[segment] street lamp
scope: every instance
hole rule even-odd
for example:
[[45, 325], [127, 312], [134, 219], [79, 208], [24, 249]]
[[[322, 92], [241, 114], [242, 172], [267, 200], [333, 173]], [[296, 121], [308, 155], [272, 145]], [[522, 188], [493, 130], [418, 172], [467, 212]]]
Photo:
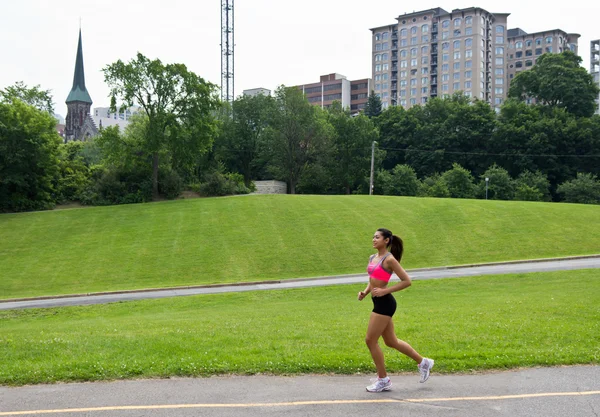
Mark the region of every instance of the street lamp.
[[373, 141], [372, 144], [371, 166], [370, 177], [370, 182], [369, 195], [372, 195], [373, 193], [374, 170], [374, 154], [376, 141]]
[[487, 176], [485, 179], [486, 187], [485, 191], [486, 201], [488, 198], [488, 189], [489, 179]]

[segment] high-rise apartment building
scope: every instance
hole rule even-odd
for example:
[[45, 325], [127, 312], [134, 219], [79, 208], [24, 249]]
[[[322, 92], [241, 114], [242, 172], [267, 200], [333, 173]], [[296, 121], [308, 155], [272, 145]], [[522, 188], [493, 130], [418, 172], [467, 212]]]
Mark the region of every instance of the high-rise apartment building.
[[[592, 40], [590, 44], [590, 72], [593, 77], [595, 83], [600, 89], [600, 39], [596, 40]], [[600, 94], [596, 101], [596, 114], [600, 114]]]
[[339, 101], [344, 108], [349, 108], [352, 114], [356, 114], [365, 107], [368, 99], [369, 92], [372, 88], [371, 83], [371, 79], [367, 78], [363, 79], [350, 81], [345, 76], [335, 73], [332, 74], [322, 75], [319, 82], [296, 86], [301, 89], [311, 104], [327, 108], [335, 101]]
[[579, 34], [570, 34], [558, 29], [528, 34], [528, 33], [519, 28], [508, 30], [508, 49], [507, 64], [508, 84], [521, 71], [530, 69], [536, 62], [537, 57], [545, 53], [561, 53], [566, 50], [570, 50], [576, 54], [578, 53], [578, 42]]
[[440, 8], [425, 10], [399, 16], [396, 23], [372, 29], [372, 72], [374, 90], [382, 99], [383, 107], [398, 105], [406, 107], [425, 103], [432, 97], [445, 97], [461, 90], [466, 96], [486, 101], [495, 108], [499, 108], [506, 99], [510, 82], [517, 73], [534, 65], [537, 56], [547, 52], [559, 53], [567, 49], [577, 53], [579, 35], [567, 33], [559, 29], [529, 34], [519, 28], [507, 30], [508, 13], [491, 13], [477, 6], [448, 12]]
[[373, 47], [372, 67], [374, 90], [380, 95], [384, 107], [399, 105], [406, 107], [426, 103], [430, 97], [447, 96], [459, 91], [470, 97], [479, 98], [499, 107], [506, 97], [506, 83], [507, 13], [491, 13], [481, 8], [473, 7], [448, 12], [440, 8], [425, 10], [399, 16], [394, 24], [372, 29]]

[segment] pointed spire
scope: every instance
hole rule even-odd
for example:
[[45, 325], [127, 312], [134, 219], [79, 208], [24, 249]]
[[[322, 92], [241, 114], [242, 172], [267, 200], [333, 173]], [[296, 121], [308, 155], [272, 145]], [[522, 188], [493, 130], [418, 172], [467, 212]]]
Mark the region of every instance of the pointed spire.
[[78, 101], [87, 103], [92, 104], [91, 98], [86, 88], [85, 83], [84, 67], [83, 60], [82, 43], [81, 28], [79, 34], [79, 38], [78, 45], [75, 68], [73, 83], [72, 89], [67, 98], [66, 103]]

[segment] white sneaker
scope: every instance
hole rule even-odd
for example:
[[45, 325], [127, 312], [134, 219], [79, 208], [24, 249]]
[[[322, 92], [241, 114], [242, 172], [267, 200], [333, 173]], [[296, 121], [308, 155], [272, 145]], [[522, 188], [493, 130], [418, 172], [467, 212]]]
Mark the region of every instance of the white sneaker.
[[366, 387], [367, 392], [377, 392], [388, 391], [390, 390], [392, 385], [391, 381], [388, 377], [384, 379], [380, 378], [372, 379], [373, 384]]
[[427, 358], [423, 358], [422, 362], [418, 366], [419, 371], [421, 376], [420, 383], [423, 383], [427, 381], [430, 375], [430, 372], [434, 365], [434, 360], [432, 359]]

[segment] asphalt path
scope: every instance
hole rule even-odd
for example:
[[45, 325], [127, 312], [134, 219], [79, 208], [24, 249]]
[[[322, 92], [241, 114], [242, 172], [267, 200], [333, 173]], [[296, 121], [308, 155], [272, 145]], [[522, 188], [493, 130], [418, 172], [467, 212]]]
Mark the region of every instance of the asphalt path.
[[280, 416], [293, 417], [318, 415], [326, 417], [357, 416], [402, 416], [425, 417], [433, 416], [490, 417], [526, 416], [531, 417], [587, 417], [600, 415], [600, 366], [576, 366], [574, 367], [536, 368], [505, 372], [463, 375], [433, 375], [426, 383], [420, 385], [418, 373], [391, 376], [393, 386], [391, 391], [382, 393], [367, 393], [365, 387], [369, 382], [369, 376], [305, 376], [287, 377], [265, 376], [241, 376], [90, 383], [41, 385], [14, 388], [0, 387], [0, 416], [35, 416], [46, 415], [70, 417], [81, 416], [115, 417], [148, 416], [190, 416], [223, 417], [238, 416], [259, 417]]
[[[256, 283], [246, 283], [230, 285], [190, 287], [100, 294], [58, 297], [47, 299], [31, 299], [15, 301], [0, 300], [0, 310], [32, 308], [46, 308], [109, 303], [116, 302], [184, 296], [233, 292], [287, 289], [348, 284], [365, 283], [367, 279], [365, 274], [347, 275], [304, 279], [294, 279]], [[407, 271], [413, 280], [419, 280], [466, 277], [471, 276], [494, 275], [585, 269], [600, 269], [600, 255], [528, 261], [521, 261], [457, 267], [446, 267], [411, 270]]]

